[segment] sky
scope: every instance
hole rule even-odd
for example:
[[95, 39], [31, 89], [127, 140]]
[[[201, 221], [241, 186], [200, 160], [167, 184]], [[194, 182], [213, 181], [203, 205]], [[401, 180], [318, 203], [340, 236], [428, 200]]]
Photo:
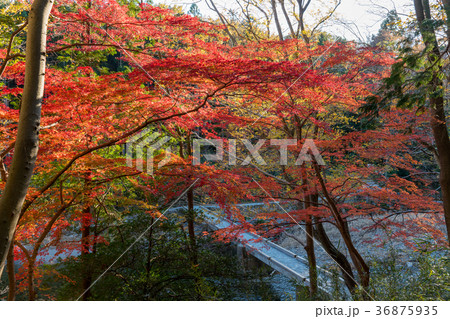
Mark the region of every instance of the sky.
[[[365, 41], [369, 38], [371, 34], [376, 34], [384, 17], [389, 10], [395, 9], [402, 14], [407, 14], [413, 11], [413, 0], [342, 0], [341, 4], [335, 12], [335, 18], [346, 22], [346, 26], [342, 23], [334, 21], [328, 25], [324, 27], [324, 30], [351, 40]], [[203, 17], [210, 17], [217, 18], [217, 15], [207, 7], [205, 0], [157, 0], [156, 3], [174, 4], [181, 5], [185, 11], [188, 11], [192, 3], [196, 3]], [[217, 7], [221, 10], [228, 8], [238, 8], [236, 4], [236, 0], [214, 0]], [[308, 11], [318, 9], [318, 7], [314, 8], [313, 4], [319, 1], [313, 0]], [[330, 1], [323, 0], [325, 3]], [[287, 24], [283, 27], [287, 28]]]

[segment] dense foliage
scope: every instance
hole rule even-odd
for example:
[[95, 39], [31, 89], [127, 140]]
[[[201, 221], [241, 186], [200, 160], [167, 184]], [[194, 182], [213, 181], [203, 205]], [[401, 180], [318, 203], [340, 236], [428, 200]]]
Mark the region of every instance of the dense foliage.
[[[291, 32], [290, 39], [275, 38], [260, 25], [238, 25], [230, 32], [232, 24], [222, 26], [201, 20], [196, 6], [186, 15], [177, 7], [171, 9], [137, 1], [94, 0], [58, 1], [52, 9], [47, 40], [47, 66], [38, 158], [7, 263], [16, 267], [2, 278], [9, 282], [9, 298], [27, 299], [144, 300], [178, 300], [279, 299], [268, 283], [268, 269], [243, 271], [230, 243], [238, 240], [243, 232], [254, 232], [277, 242], [299, 226], [305, 227], [306, 236], [296, 239], [308, 258], [311, 281], [307, 298], [328, 298], [317, 291], [316, 252], [321, 244], [355, 299], [448, 299], [448, 247], [438, 173], [442, 170], [429, 124], [433, 115], [426, 102], [440, 94], [441, 86], [429, 86], [445, 77], [445, 65], [426, 48], [418, 54], [412, 40], [404, 41], [401, 52], [390, 52], [393, 47], [380, 40], [387, 31], [398, 36], [395, 14], [388, 15], [374, 46], [356, 44], [323, 32]], [[0, 4], [0, 122], [0, 189], [4, 189], [14, 148], [25, 76], [24, 47], [28, 1]], [[228, 151], [235, 141], [236, 159], [226, 151], [222, 162], [206, 161], [194, 166], [193, 141], [200, 138], [220, 139]], [[364, 246], [384, 245], [387, 239], [417, 257], [413, 268], [402, 269], [404, 256], [382, 260], [365, 252]], [[134, 137], [153, 139], [156, 134], [168, 142], [149, 159], [127, 151], [125, 143]], [[230, 228], [212, 231], [204, 217], [194, 206], [204, 203], [220, 205], [223, 217], [237, 222]], [[280, 202], [277, 208], [248, 213], [235, 206], [238, 202]], [[322, 165], [309, 153], [303, 153], [303, 145], [313, 139], [326, 165]], [[270, 140], [291, 140], [287, 146], [287, 163], [280, 163], [281, 148]], [[252, 146], [260, 149], [261, 158], [248, 155]], [[357, 244], [354, 238], [358, 230], [368, 233]], [[187, 206], [175, 213], [167, 210], [175, 206]], [[337, 232], [336, 238], [330, 237], [329, 223]], [[354, 222], [364, 221], [361, 229], [353, 229]], [[153, 174], [146, 174], [151, 164]]]

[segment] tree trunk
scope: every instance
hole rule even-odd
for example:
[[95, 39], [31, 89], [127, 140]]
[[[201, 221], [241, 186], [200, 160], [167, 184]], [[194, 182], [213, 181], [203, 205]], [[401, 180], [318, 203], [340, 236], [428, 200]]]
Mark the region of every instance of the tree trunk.
[[[438, 153], [438, 157], [440, 170], [439, 182], [440, 182], [444, 211], [444, 215], [447, 231], [447, 238], [450, 245], [450, 142], [447, 129], [444, 107], [444, 101], [442, 97], [436, 98], [438, 99], [431, 98], [430, 103], [432, 110], [432, 116], [431, 125]], [[438, 88], [439, 84], [434, 87]]]
[[298, 6], [299, 4], [298, 19], [298, 24], [297, 37], [299, 37], [299, 30], [305, 42], [309, 44], [310, 40], [306, 32], [304, 20], [304, 16], [307, 9], [311, 1], [309, 0], [308, 0], [306, 4], [304, 5], [302, 0], [297, 0]]
[[[317, 268], [316, 257], [314, 247], [314, 235], [312, 221], [312, 217], [308, 215], [305, 221], [306, 225], [305, 232], [306, 230], [306, 242], [305, 249], [307, 254], [309, 270], [309, 279], [310, 283], [309, 292], [311, 300], [315, 300], [317, 296], [318, 289], [317, 282]], [[307, 209], [311, 207], [311, 195], [306, 192], [309, 192], [310, 185], [308, 185], [308, 179], [304, 163], [301, 168], [302, 178], [302, 185], [304, 186], [303, 195], [303, 208]], [[301, 130], [300, 126], [298, 129]], [[300, 135], [300, 131], [298, 134]]]
[[27, 280], [26, 278], [28, 293], [28, 297], [29, 301], [34, 301], [36, 296], [35, 288], [34, 283], [34, 274], [36, 258], [28, 249], [18, 241], [14, 243], [22, 250], [22, 251], [27, 261]]
[[[354, 293], [357, 286], [358, 285], [354, 277], [351, 265], [347, 257], [340, 251], [336, 248], [329, 238], [324, 227], [322, 221], [321, 223], [320, 218], [314, 217], [313, 220], [315, 225], [314, 230], [315, 238], [319, 241], [326, 252], [333, 260], [339, 267], [346, 286], [352, 295]], [[319, 197], [317, 192], [311, 196], [311, 204], [317, 207], [319, 204]]]
[[288, 24], [291, 33], [291, 37], [293, 40], [296, 36], [295, 32], [288, 14], [286, 9], [285, 6], [284, 0], [279, 0], [282, 10], [283, 13], [285, 17], [286, 21]]
[[317, 219], [315, 219], [315, 236], [327, 253], [337, 264], [339, 267], [346, 286], [352, 295], [354, 293], [357, 286], [350, 263], [345, 255], [338, 250], [333, 244], [329, 238], [322, 223]]
[[84, 293], [82, 297], [82, 301], [87, 301], [91, 296], [90, 288], [92, 281], [91, 267], [90, 266], [91, 262], [89, 257], [90, 253], [90, 240], [91, 218], [91, 206], [87, 205], [83, 210], [82, 222], [82, 226], [81, 249], [82, 273], [82, 289]]
[[[191, 249], [192, 255], [192, 260], [194, 265], [198, 265], [198, 257], [196, 239], [194, 224], [195, 222], [194, 199], [194, 192], [193, 188], [189, 188], [187, 192], [188, 212], [187, 218], [188, 224], [188, 230]], [[192, 151], [190, 141], [190, 134], [188, 134], [187, 143], [187, 157], [192, 155]]]
[[[153, 227], [151, 227], [149, 231], [148, 238], [147, 256], [146, 267], [146, 273], [147, 283], [148, 281], [150, 276], [151, 266], [151, 262], [153, 246]], [[154, 221], [154, 220], [153, 216], [150, 220], [150, 225], [153, 225]]]
[[[212, 4], [212, 8], [218, 15], [220, 20], [225, 28], [225, 31], [230, 38], [231, 42], [232, 40], [232, 45], [235, 46], [237, 45], [237, 41], [235, 37], [233, 36], [228, 27], [228, 25], [225, 20], [223, 16], [217, 8], [215, 4], [212, 0], [210, 0], [211, 4]], [[206, 3], [208, 4], [207, 1]]]
[[36, 299], [36, 289], [34, 283], [34, 275], [36, 259], [29, 259], [27, 275], [28, 287], [28, 295], [29, 301], [35, 301]]
[[193, 191], [194, 190], [190, 189], [187, 191], [188, 207], [187, 219], [188, 225], [188, 231], [191, 250], [192, 256], [192, 261], [194, 265], [198, 264], [197, 250], [196, 239], [194, 223], [195, 223], [195, 214], [193, 202]]
[[279, 21], [278, 12], [277, 14], [276, 4], [275, 0], [271, 0], [271, 4], [274, 16], [274, 18], [278, 34], [280, 42], [281, 41], [283, 41], [283, 36], [281, 26]]
[[46, 55], [45, 57], [47, 27], [48, 17], [53, 4], [53, 0], [34, 0], [29, 13], [29, 20], [26, 47], [25, 79], [17, 135], [13, 158], [8, 179], [0, 199], [0, 276], [2, 275], [11, 243], [30, 182], [35, 164], [38, 148], [38, 138], [40, 122], [41, 108], [44, 90]]
[[[447, 238], [450, 244], [450, 141], [447, 126], [444, 104], [444, 94], [441, 88], [445, 87], [443, 82], [439, 77], [439, 73], [443, 72], [442, 67], [438, 67], [440, 68], [433, 74], [433, 78], [430, 85], [430, 90], [433, 94], [429, 99], [432, 118], [430, 123], [438, 154], [438, 162], [440, 169], [440, 176], [439, 180], [440, 184], [444, 210], [444, 214], [447, 231]], [[432, 24], [425, 21], [431, 19], [429, 0], [414, 0], [414, 5], [417, 19], [424, 44], [432, 50], [428, 53], [429, 63], [434, 64], [441, 56], [435, 30]], [[450, 21], [449, 19], [450, 1], [444, 1], [444, 6], [447, 16], [447, 30], [450, 30]]]
[[311, 300], [316, 300], [318, 288], [317, 283], [317, 269], [316, 258], [314, 248], [314, 235], [312, 221], [310, 215], [306, 222], [306, 232], [307, 236], [305, 249], [307, 253], [309, 267], [310, 291], [310, 296]]
[[[331, 196], [324, 181], [317, 163], [313, 163], [314, 168], [321, 188], [326, 199], [330, 207], [330, 210], [336, 223], [336, 225], [341, 235], [348, 250], [354, 266], [356, 269], [360, 278], [361, 286], [365, 289], [369, 288], [370, 278], [370, 269], [361, 255], [357, 249], [354, 245], [349, 231], [347, 223], [341, 215], [341, 211], [338, 207], [335, 201]], [[364, 291], [363, 295], [364, 299], [368, 299], [370, 296]]]
[[15, 256], [14, 255], [14, 244], [11, 244], [10, 247], [7, 259], [8, 282], [8, 301], [13, 301], [15, 300], [16, 290], [16, 281], [14, 263]]

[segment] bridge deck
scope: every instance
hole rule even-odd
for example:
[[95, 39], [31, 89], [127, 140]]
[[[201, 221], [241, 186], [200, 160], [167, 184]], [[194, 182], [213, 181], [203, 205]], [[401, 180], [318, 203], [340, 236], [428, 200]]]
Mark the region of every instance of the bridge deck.
[[[238, 240], [246, 247], [247, 252], [264, 263], [280, 273], [302, 284], [309, 284], [309, 269], [307, 259], [292, 252], [254, 233], [246, 232], [239, 235], [242, 240]], [[223, 229], [232, 226], [232, 222], [224, 219], [217, 211], [221, 209], [216, 205], [198, 205], [193, 208], [203, 211], [209, 225], [216, 230]], [[332, 274], [319, 266], [318, 269], [319, 289], [331, 295], [334, 289], [332, 285]], [[260, 206], [265, 205], [263, 202], [237, 205], [242, 207], [255, 206]], [[350, 295], [346, 288], [340, 288], [348, 300]], [[187, 207], [177, 207], [177, 209]], [[346, 286], [342, 284], [339, 286]]]

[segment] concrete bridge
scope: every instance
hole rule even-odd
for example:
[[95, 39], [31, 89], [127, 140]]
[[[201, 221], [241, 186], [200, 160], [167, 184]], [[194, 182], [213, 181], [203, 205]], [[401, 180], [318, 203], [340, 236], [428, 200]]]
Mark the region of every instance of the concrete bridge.
[[[236, 244], [240, 247], [245, 248], [246, 252], [273, 269], [285, 276], [295, 280], [298, 284], [305, 285], [309, 285], [309, 270], [308, 261], [306, 258], [306, 253], [302, 256], [294, 253], [254, 233], [248, 232], [240, 234], [240, 238]], [[204, 213], [206, 223], [214, 230], [224, 229], [233, 225], [233, 222], [224, 218], [223, 213], [218, 205], [197, 205], [193, 208]], [[335, 289], [332, 283], [332, 274], [325, 269], [318, 267], [318, 288], [327, 294], [332, 295]], [[338, 278], [341, 282], [340, 287], [340, 292], [344, 295], [347, 300], [351, 300], [351, 295], [345, 285], [342, 278]], [[250, 203], [237, 205], [239, 207], [255, 207], [267, 205], [266, 203]], [[184, 206], [169, 209], [169, 211], [175, 211], [188, 208]]]

